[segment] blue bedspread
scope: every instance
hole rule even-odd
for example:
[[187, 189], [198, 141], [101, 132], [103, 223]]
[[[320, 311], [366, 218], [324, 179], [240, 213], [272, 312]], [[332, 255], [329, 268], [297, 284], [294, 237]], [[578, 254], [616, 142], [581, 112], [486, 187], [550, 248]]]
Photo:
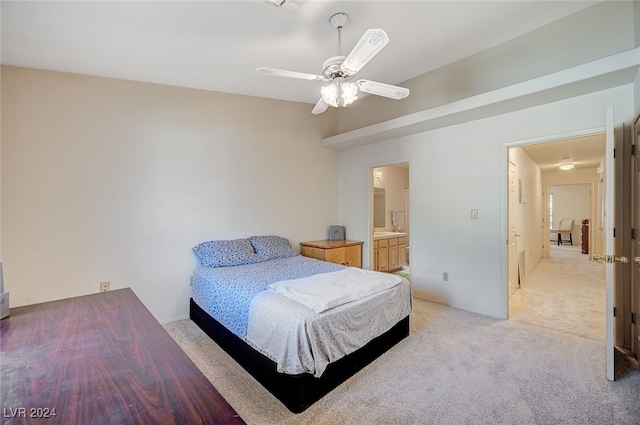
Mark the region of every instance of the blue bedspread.
[[241, 338], [246, 338], [250, 304], [253, 298], [260, 292], [266, 290], [269, 284], [283, 280], [294, 279], [310, 276], [315, 274], [336, 271], [346, 267], [344, 266], [296, 255], [292, 257], [268, 260], [260, 263], [229, 267], [210, 268], [200, 267], [195, 270], [193, 281], [193, 299], [197, 304], [228, 329]]

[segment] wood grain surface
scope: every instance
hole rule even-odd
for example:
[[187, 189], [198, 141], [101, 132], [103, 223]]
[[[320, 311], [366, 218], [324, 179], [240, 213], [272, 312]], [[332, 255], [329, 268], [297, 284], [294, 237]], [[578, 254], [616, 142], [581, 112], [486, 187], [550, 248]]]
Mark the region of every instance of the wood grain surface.
[[306, 241], [300, 242], [300, 246], [307, 246], [311, 247], [327, 249], [345, 247], [360, 245], [364, 245], [362, 241], [345, 240], [319, 240], [315, 241]]
[[0, 322], [2, 420], [4, 424], [38, 423], [43, 424], [245, 424], [242, 420], [145, 307], [130, 289], [113, 291], [11, 309], [10, 316]]

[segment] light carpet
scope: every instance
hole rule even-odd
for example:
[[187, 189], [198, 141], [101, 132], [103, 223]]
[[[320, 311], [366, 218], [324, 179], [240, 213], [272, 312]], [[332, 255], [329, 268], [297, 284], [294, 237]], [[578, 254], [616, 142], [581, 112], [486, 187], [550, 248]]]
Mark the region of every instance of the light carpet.
[[[640, 369], [635, 361], [623, 357], [619, 359], [625, 375], [615, 382], [606, 381], [605, 374], [603, 306], [602, 282], [590, 277], [601, 269], [593, 262], [569, 266], [570, 260], [552, 255], [552, 259], [543, 260], [512, 298], [512, 319], [499, 320], [419, 299], [414, 300], [410, 335], [404, 340], [301, 414], [291, 413], [188, 319], [166, 324], [166, 329], [246, 422], [251, 425], [268, 424], [492, 424], [640, 424]], [[553, 287], [564, 287], [565, 301], [553, 295]], [[588, 308], [575, 306], [569, 298], [583, 301]]]

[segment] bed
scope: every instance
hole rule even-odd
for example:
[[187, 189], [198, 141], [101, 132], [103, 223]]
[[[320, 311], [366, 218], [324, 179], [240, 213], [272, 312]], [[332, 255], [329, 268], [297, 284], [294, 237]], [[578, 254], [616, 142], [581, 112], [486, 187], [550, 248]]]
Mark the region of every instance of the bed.
[[411, 310], [411, 290], [409, 282], [400, 276], [347, 267], [304, 257], [294, 252], [288, 239], [277, 236], [254, 236], [249, 238], [224, 241], [207, 241], [192, 249], [201, 264], [194, 272], [190, 314], [192, 320], [292, 412], [298, 413], [303, 411], [409, 334], [409, 314]]

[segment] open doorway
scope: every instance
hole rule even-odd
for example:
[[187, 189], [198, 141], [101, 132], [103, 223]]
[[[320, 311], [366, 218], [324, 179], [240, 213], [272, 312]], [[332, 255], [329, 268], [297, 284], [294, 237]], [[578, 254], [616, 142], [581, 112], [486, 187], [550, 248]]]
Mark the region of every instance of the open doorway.
[[[525, 188], [537, 181], [519, 173], [529, 167], [536, 170], [540, 185], [540, 200], [534, 208], [540, 211], [539, 231], [519, 227], [517, 231], [523, 240], [536, 242], [536, 238], [542, 249], [535, 266], [529, 260], [520, 287], [507, 301], [509, 319], [529, 323], [534, 326], [582, 337], [606, 345], [607, 378], [613, 381], [628, 358], [625, 351], [631, 346], [630, 303], [626, 296], [630, 293], [628, 259], [624, 256], [629, 250], [631, 230], [630, 225], [630, 202], [631, 150], [629, 139], [625, 138], [622, 125], [613, 126], [613, 114], [607, 110], [607, 131], [554, 141], [537, 141], [530, 145], [525, 142], [508, 148], [510, 162], [516, 161], [519, 179]], [[585, 169], [582, 156], [589, 151], [590, 146], [596, 154], [591, 167]], [[563, 232], [558, 232], [562, 221], [573, 220], [572, 225]], [[572, 141], [578, 142], [574, 151], [569, 151]], [[549, 162], [550, 153], [561, 158]], [[522, 197], [531, 196], [525, 190]], [[600, 162], [595, 161], [602, 151]]]
[[[509, 193], [515, 192], [509, 200], [509, 234], [517, 235], [508, 251], [508, 263], [510, 276], [517, 275], [517, 290], [512, 290], [513, 284], [509, 283], [508, 318], [541, 324], [549, 322], [549, 327], [561, 327], [563, 331], [571, 333], [581, 328], [581, 312], [586, 308], [595, 313], [589, 317], [595, 321], [590, 328], [603, 328], [605, 321], [605, 305], [604, 276], [601, 264], [591, 261], [592, 245], [598, 245], [600, 218], [597, 211], [602, 211], [602, 200], [598, 193], [605, 146], [604, 134], [592, 134], [509, 147], [509, 167], [516, 175], [509, 177]], [[555, 314], [563, 315], [562, 321]]]
[[404, 162], [371, 168], [372, 178], [372, 205], [370, 218], [372, 239], [370, 255], [370, 263], [373, 270], [396, 273], [410, 280], [410, 217], [409, 162]]

